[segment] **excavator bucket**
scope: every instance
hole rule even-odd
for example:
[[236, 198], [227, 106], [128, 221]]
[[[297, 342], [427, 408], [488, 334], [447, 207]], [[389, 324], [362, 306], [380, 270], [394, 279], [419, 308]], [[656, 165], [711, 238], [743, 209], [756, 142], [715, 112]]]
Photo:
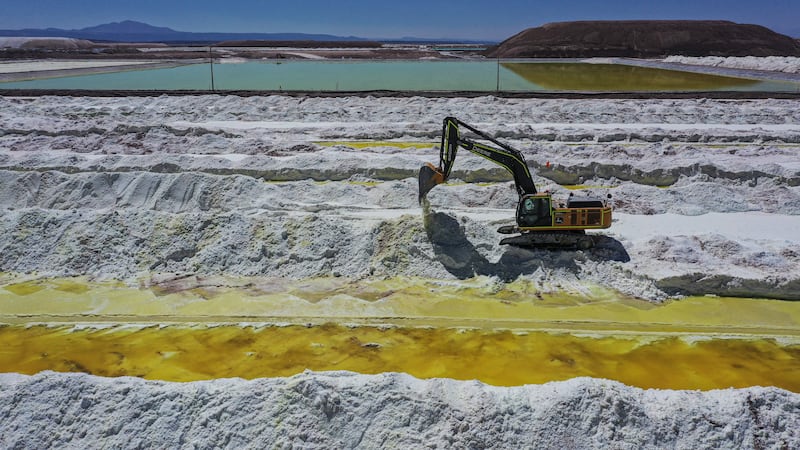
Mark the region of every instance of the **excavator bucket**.
[[418, 200], [421, 204], [427, 193], [437, 185], [444, 182], [444, 176], [442, 172], [430, 163], [428, 163], [421, 167], [419, 173], [419, 195]]

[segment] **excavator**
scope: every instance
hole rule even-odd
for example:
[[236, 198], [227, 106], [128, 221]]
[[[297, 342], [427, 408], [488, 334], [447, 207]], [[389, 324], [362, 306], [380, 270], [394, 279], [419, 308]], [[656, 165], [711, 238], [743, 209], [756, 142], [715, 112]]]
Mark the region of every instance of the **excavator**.
[[[566, 203], [555, 204], [549, 192], [538, 192], [522, 153], [454, 117], [446, 117], [443, 122], [440, 151], [439, 167], [427, 162], [419, 171], [419, 203], [427, 202], [426, 195], [437, 185], [447, 182], [459, 147], [493, 162], [508, 170], [512, 174], [519, 199], [516, 210], [516, 225], [501, 226], [497, 231], [502, 234], [517, 234], [501, 240], [500, 244], [522, 247], [571, 248], [586, 250], [595, 245], [595, 236], [585, 233], [586, 230], [610, 228], [612, 220], [612, 207], [601, 198], [569, 196]], [[460, 128], [466, 129], [482, 139], [491, 142], [494, 146], [462, 136]]]

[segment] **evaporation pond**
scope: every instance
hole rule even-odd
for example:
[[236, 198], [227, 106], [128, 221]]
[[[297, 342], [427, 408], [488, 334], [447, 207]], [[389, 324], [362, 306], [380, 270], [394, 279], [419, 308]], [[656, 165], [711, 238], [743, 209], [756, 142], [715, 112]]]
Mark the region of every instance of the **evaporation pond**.
[[117, 282], [91, 282], [84, 278], [30, 279], [8, 275], [0, 293], [0, 370], [4, 372], [36, 373], [43, 370], [76, 371], [108, 376], [130, 375], [154, 379], [185, 381], [224, 377], [254, 378], [292, 375], [306, 370], [349, 370], [364, 373], [399, 371], [422, 377], [477, 379], [496, 385], [515, 385], [589, 376], [615, 379], [634, 386], [679, 389], [702, 389], [770, 385], [800, 391], [800, 302], [734, 298], [694, 297], [659, 305], [625, 297], [599, 286], [580, 293], [541, 293], [534, 282], [521, 280], [501, 285], [488, 278], [449, 281], [408, 278], [352, 280], [344, 278], [303, 279], [237, 278], [190, 276], [143, 281], [140, 286], [127, 286]]
[[530, 60], [506, 62], [491, 60], [453, 60], [431, 61], [404, 60], [366, 61], [273, 60], [218, 64], [194, 64], [168, 68], [131, 70], [116, 72], [45, 78], [48, 74], [30, 75], [36, 79], [20, 81], [0, 82], [0, 89], [78, 89], [107, 90], [209, 90], [213, 87], [217, 90], [321, 91], [361, 91], [382, 90], [405, 91], [528, 91], [698, 91], [721, 90], [746, 91], [798, 91], [800, 84], [790, 82], [766, 81], [617, 64], [591, 64], [576, 62], [534, 62]]
[[444, 377], [464, 380], [475, 379], [494, 385], [536, 384], [582, 376], [605, 378], [644, 388], [687, 389], [710, 389], [756, 386], [776, 386], [800, 393], [800, 345], [784, 345], [772, 339], [714, 338], [631, 336], [591, 336], [568, 333], [530, 332], [420, 327], [343, 326], [334, 324], [248, 327], [239, 325], [208, 326], [183, 324], [166, 326], [143, 326], [119, 325], [109, 327], [18, 325], [0, 327], [0, 372], [36, 373], [45, 370], [87, 373], [104, 376], [130, 376], [173, 381], [188, 381], [233, 377], [251, 378], [292, 376], [308, 369], [318, 371], [345, 370], [368, 374], [387, 372], [404, 372], [420, 378]]

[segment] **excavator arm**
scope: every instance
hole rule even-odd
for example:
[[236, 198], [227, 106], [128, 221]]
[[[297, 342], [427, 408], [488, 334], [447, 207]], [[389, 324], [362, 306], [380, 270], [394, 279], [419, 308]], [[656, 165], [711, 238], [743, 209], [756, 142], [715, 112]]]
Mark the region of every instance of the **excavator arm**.
[[[453, 117], [446, 117], [443, 122], [440, 151], [440, 159], [438, 168], [428, 163], [419, 170], [419, 201], [422, 202], [428, 192], [434, 187], [447, 181], [450, 175], [459, 147], [492, 161], [508, 170], [513, 176], [516, 188], [520, 197], [527, 194], [533, 194], [537, 192], [528, 167], [521, 152], [507, 145], [463, 122]], [[460, 136], [460, 127], [467, 129], [479, 137], [489, 141], [498, 147], [492, 146], [466, 138]]]

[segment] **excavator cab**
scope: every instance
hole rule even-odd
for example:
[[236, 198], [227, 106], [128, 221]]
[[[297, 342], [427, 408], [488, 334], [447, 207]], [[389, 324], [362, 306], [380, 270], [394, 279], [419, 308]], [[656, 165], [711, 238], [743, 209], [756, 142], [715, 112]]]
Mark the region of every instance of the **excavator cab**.
[[548, 227], [552, 226], [552, 221], [551, 196], [546, 194], [525, 195], [518, 204], [517, 211], [517, 222], [520, 227]]
[[517, 228], [522, 231], [547, 230], [558, 230], [562, 231], [596, 229], [610, 228], [611, 222], [612, 208], [600, 199], [592, 197], [578, 197], [570, 196], [565, 207], [562, 203], [555, 207], [550, 193], [536, 193], [522, 196], [517, 207]]

